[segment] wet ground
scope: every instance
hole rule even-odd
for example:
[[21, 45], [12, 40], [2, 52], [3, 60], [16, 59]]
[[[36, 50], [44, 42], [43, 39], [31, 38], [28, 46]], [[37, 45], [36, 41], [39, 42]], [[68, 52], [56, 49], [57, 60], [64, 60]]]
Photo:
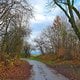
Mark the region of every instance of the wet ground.
[[46, 66], [45, 64], [38, 61], [32, 60], [28, 60], [28, 61], [32, 66], [33, 64], [32, 70], [32, 74], [30, 80], [69, 80], [69, 79], [58, 73], [54, 70]]

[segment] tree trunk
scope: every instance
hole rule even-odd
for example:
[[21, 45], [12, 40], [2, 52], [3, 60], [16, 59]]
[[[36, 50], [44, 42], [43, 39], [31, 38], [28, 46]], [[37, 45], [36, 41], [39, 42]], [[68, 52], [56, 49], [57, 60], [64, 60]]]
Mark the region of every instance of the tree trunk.
[[80, 32], [76, 25], [73, 13], [70, 2], [70, 0], [67, 0], [69, 12], [70, 13], [70, 17], [69, 22], [70, 22], [72, 27], [76, 34], [80, 42]]

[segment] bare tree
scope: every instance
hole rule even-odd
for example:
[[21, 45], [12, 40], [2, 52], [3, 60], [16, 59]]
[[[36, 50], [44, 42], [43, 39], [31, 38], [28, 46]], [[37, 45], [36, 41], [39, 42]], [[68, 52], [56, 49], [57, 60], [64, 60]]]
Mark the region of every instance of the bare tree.
[[44, 43], [42, 37], [41, 36], [39, 37], [35, 39], [34, 40], [35, 44], [36, 42], [36, 48], [41, 51], [42, 54], [44, 54], [44, 46], [43, 48]]
[[15, 53], [20, 53], [20, 52], [22, 49], [24, 41], [24, 37], [27, 37], [25, 38], [29, 37], [30, 33], [31, 33], [31, 29], [29, 27], [29, 20], [32, 16], [32, 8], [30, 4], [29, 6], [29, 3], [25, 0], [1, 0], [0, 3], [0, 14], [1, 12], [0, 17], [0, 45], [1, 43], [0, 47], [0, 57], [2, 57], [1, 55], [3, 55], [3, 59], [4, 58], [6, 61], [8, 56], [10, 59], [11, 55], [14, 59], [14, 56], [17, 54]]
[[[65, 14], [69, 20], [69, 22], [70, 22], [72, 27], [76, 34], [80, 41], [80, 32], [77, 26], [75, 21], [75, 17], [73, 11], [77, 14], [77, 15], [80, 20], [80, 14], [76, 7], [74, 6], [75, 0], [52, 0], [51, 3], [51, 5], [55, 5], [54, 4], [60, 8]], [[68, 11], [64, 8], [66, 7], [68, 10]]]
[[40, 48], [41, 45], [41, 47], [45, 54], [46, 53], [51, 53], [55, 54], [58, 58], [65, 59], [67, 59], [68, 60], [77, 58], [80, 59], [76, 56], [79, 56], [78, 52], [79, 50], [79, 45], [80, 47], [79, 41], [76, 35], [73, 30], [69, 25], [68, 23], [67, 26], [64, 20], [63, 22], [63, 19], [58, 16], [57, 16], [53, 23], [53, 25], [46, 27], [48, 28], [43, 29], [43, 31], [41, 33], [39, 38], [36, 38], [36, 46], [37, 44]]

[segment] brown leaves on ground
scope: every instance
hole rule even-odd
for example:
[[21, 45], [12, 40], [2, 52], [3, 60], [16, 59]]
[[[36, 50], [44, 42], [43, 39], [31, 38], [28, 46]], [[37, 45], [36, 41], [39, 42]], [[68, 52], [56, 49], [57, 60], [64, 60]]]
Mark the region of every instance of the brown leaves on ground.
[[15, 60], [14, 65], [10, 65], [6, 67], [7, 66], [0, 66], [0, 80], [28, 80], [28, 79], [30, 75], [30, 71], [31, 67], [28, 62], [23, 61], [19, 60]]
[[45, 63], [50, 67], [54, 69], [60, 73], [67, 77], [71, 80], [80, 80], [80, 60], [76, 59], [70, 60], [64, 60], [59, 58], [54, 54], [47, 54], [45, 55], [40, 55], [39, 57], [41, 61]]

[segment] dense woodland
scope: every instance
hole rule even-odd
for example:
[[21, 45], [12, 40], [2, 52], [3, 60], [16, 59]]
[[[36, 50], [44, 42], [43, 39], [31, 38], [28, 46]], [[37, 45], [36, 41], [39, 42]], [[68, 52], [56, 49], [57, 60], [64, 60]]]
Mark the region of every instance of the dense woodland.
[[[24, 37], [26, 37], [28, 41], [29, 35], [30, 37], [31, 30], [29, 26], [29, 20], [32, 16], [32, 9], [31, 4], [30, 6], [26, 0], [0, 0], [0, 61], [4, 61], [4, 64], [7, 65], [11, 58], [12, 59], [13, 59], [18, 56], [18, 54], [22, 51], [24, 46], [25, 46], [24, 43]], [[27, 41], [26, 42], [27, 44]]]

